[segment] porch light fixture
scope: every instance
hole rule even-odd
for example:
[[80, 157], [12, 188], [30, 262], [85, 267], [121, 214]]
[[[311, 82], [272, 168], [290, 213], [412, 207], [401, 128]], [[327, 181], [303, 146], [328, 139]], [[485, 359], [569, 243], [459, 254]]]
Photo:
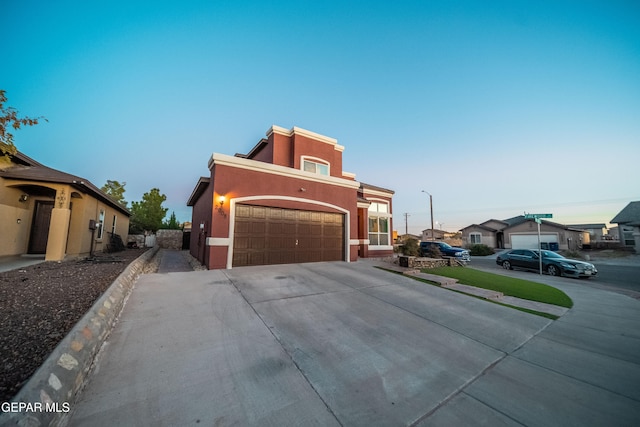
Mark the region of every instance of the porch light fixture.
[[224, 195], [220, 195], [218, 199], [218, 205], [217, 210], [219, 214], [226, 218], [227, 215], [226, 214], [223, 208], [226, 199]]
[[26, 194], [22, 194], [19, 198], [19, 200], [17, 201], [24, 203], [27, 201], [29, 196]]

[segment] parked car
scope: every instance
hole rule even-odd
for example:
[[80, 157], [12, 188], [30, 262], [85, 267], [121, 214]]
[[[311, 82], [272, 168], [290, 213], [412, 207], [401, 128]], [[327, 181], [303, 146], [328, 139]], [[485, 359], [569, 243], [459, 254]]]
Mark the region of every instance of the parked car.
[[453, 247], [448, 244], [444, 242], [439, 242], [427, 241], [420, 243], [420, 252], [421, 256], [424, 256], [430, 252], [435, 248], [437, 248], [443, 256], [455, 257], [456, 258], [466, 262], [470, 261], [470, 254], [468, 250], [461, 248]]
[[[564, 276], [580, 278], [588, 278], [597, 275], [597, 270], [593, 264], [587, 262], [565, 258], [565, 257], [552, 251], [542, 250], [542, 268], [544, 272], [554, 276]], [[523, 249], [515, 249], [499, 254], [496, 259], [496, 263], [506, 269], [520, 268], [539, 271], [540, 259], [539, 254], [537, 250]]]

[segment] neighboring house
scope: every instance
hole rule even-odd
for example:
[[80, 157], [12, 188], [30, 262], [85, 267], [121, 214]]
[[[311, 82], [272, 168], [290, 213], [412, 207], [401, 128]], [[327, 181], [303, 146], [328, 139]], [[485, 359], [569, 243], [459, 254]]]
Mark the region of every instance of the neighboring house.
[[422, 231], [420, 239], [422, 241], [442, 240], [455, 238], [458, 237], [458, 233], [454, 233], [446, 231], [439, 229], [426, 229]]
[[210, 176], [200, 178], [186, 205], [193, 207], [190, 253], [210, 269], [230, 268], [239, 266], [324, 261], [355, 261], [359, 257], [387, 256], [393, 254], [392, 227], [392, 190], [357, 182], [354, 175], [342, 170], [342, 154], [344, 147], [337, 144], [337, 140], [295, 127], [289, 130], [273, 125], [248, 154], [227, 155], [214, 153], [208, 163]]
[[463, 245], [468, 247], [475, 244], [483, 244], [491, 248], [504, 248], [503, 235], [500, 230], [508, 226], [508, 223], [496, 220], [490, 220], [480, 224], [473, 224], [462, 229], [461, 229]]
[[635, 201], [630, 203], [609, 222], [618, 224], [619, 241], [622, 246], [635, 248], [637, 253], [640, 248], [640, 201]]
[[604, 236], [604, 239], [610, 241], [614, 240], [615, 241], [619, 241], [620, 239], [619, 230], [620, 226], [613, 226], [615, 227], [611, 227], [608, 229], [608, 233]]
[[607, 235], [607, 229], [606, 224], [602, 223], [598, 223], [594, 224], [572, 224], [566, 226], [573, 229], [577, 229], [587, 231], [589, 235], [590, 242], [592, 245], [598, 242], [605, 240], [605, 235]]
[[85, 256], [94, 251], [99, 252], [106, 249], [112, 233], [119, 234], [125, 243], [127, 239], [130, 214], [128, 210], [116, 202], [86, 179], [72, 175], [47, 167], [19, 152], [10, 157], [12, 164], [0, 172], [0, 256], [31, 254], [44, 254], [47, 261], [58, 261], [70, 257]]
[[[527, 219], [521, 215], [504, 220], [491, 219], [480, 224], [473, 224], [460, 230], [462, 234], [463, 245], [468, 246], [475, 244], [483, 244], [495, 249], [530, 248], [538, 248], [538, 234], [537, 225], [533, 219]], [[549, 221], [543, 220], [540, 229], [540, 240], [543, 244], [543, 247], [563, 249], [577, 249], [582, 247], [583, 243], [589, 243], [589, 234], [585, 231]]]
[[398, 236], [396, 240], [396, 243], [403, 243], [405, 240], [410, 239], [414, 239], [418, 241], [419, 242], [421, 238], [421, 236], [410, 234], [404, 234], [399, 236]]

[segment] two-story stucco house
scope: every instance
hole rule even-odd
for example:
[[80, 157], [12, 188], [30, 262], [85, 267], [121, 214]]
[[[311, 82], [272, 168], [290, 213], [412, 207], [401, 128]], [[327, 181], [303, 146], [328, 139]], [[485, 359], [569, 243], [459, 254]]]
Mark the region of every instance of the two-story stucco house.
[[246, 154], [227, 155], [214, 153], [208, 163], [210, 174], [198, 181], [187, 203], [192, 209], [192, 227], [190, 253], [211, 270], [242, 266], [323, 261], [355, 261], [359, 257], [389, 256], [393, 253], [392, 228], [392, 203], [393, 191], [356, 181], [354, 174], [343, 171], [342, 158], [344, 147], [338, 144], [336, 139], [295, 127], [287, 129], [273, 125], [262, 140]]

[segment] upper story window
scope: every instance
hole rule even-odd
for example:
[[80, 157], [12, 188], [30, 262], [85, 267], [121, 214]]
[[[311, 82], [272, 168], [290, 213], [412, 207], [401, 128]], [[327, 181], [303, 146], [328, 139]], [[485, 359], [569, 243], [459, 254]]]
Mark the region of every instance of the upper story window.
[[368, 210], [369, 212], [382, 213], [386, 214], [389, 213], [388, 205], [387, 203], [377, 202], [372, 202], [369, 207]]
[[389, 204], [382, 202], [372, 202], [368, 209], [368, 215], [369, 231], [368, 229], [369, 244], [371, 247], [378, 246], [387, 246], [391, 244], [390, 227], [389, 225], [391, 216], [389, 212]]
[[323, 162], [318, 159], [304, 158], [303, 156], [302, 161], [302, 170], [316, 174], [328, 176], [329, 174], [329, 163]]

